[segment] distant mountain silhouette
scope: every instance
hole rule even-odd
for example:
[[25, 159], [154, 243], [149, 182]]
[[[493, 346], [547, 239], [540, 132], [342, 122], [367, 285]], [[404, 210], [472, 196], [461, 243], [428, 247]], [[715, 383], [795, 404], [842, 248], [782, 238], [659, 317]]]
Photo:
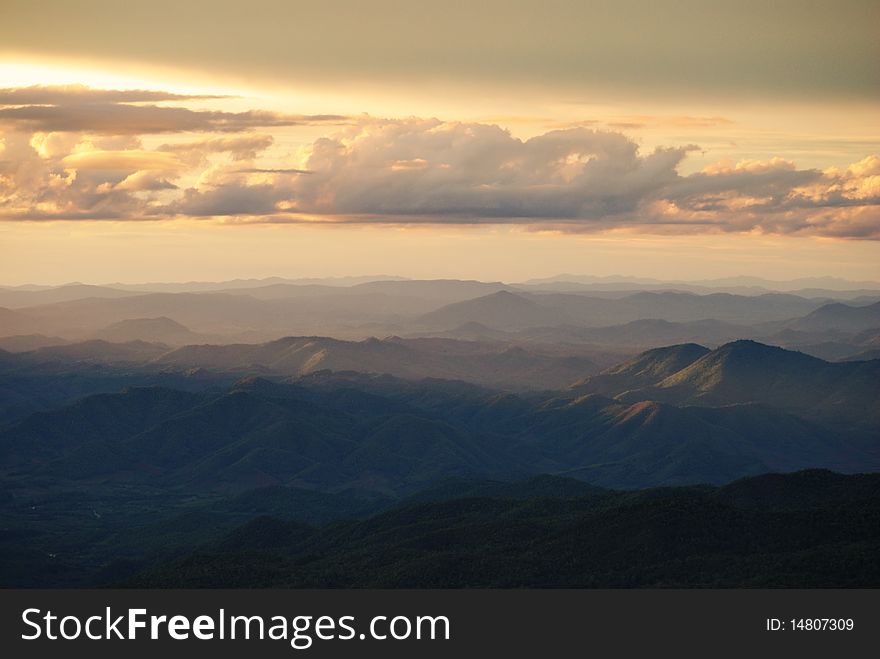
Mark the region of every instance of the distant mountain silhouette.
[[470, 280], [436, 279], [438, 280], [402, 280], [366, 282], [352, 287], [359, 292], [380, 292], [386, 294], [402, 296], [410, 296], [439, 301], [447, 303], [462, 301], [502, 291], [508, 288], [502, 282], [486, 282]]
[[841, 330], [853, 332], [858, 332], [874, 328], [880, 327], [880, 302], [863, 306], [856, 306], [840, 303], [827, 304], [791, 324], [794, 329], [817, 331], [830, 330]]
[[567, 319], [564, 313], [544, 306], [533, 300], [505, 290], [472, 300], [455, 303], [421, 316], [418, 320], [419, 324], [437, 327], [455, 327], [469, 323], [478, 323], [491, 328], [504, 329], [529, 327], [547, 325], [565, 322]]
[[39, 334], [26, 334], [0, 337], [0, 349], [6, 350], [10, 352], [25, 352], [34, 350], [45, 347], [65, 344], [67, 341], [59, 337], [52, 337]]
[[785, 320], [808, 313], [821, 306], [822, 302], [784, 294], [768, 294], [757, 296], [739, 296], [727, 294], [700, 295], [678, 292], [640, 292], [616, 298], [557, 293], [513, 293], [508, 290], [446, 306], [419, 317], [416, 322], [418, 326], [447, 330], [471, 322], [476, 322], [495, 329], [520, 329], [568, 324], [586, 327], [601, 327], [627, 323], [638, 320], [657, 319], [672, 322], [691, 322], [712, 319], [725, 323], [743, 324]]
[[700, 343], [704, 342], [715, 345], [739, 338], [751, 337], [759, 333], [755, 328], [712, 320], [705, 320], [685, 322], [673, 322], [657, 319], [642, 319], [619, 325], [601, 328], [579, 328], [576, 333], [571, 331], [572, 336], [576, 336], [582, 341], [591, 341], [607, 345], [637, 346], [642, 345], [659, 345], [666, 346], [678, 343]]
[[139, 340], [170, 345], [183, 345], [201, 342], [208, 343], [211, 337], [193, 332], [183, 325], [169, 318], [163, 316], [156, 318], [144, 318], [124, 320], [113, 324], [95, 333], [95, 338], [111, 342], [122, 343]]
[[[665, 320], [647, 318], [622, 324], [602, 327], [587, 327], [571, 324], [531, 327], [507, 331], [471, 321], [449, 330], [421, 332], [422, 336], [440, 336], [468, 340], [489, 340], [551, 344], [593, 344], [598, 346], [619, 348], [665, 346], [673, 344], [691, 342], [717, 345], [741, 338], [754, 338], [767, 334], [763, 329], [712, 320], [704, 320], [678, 323]], [[808, 340], [813, 335], [805, 335]]]
[[[610, 291], [559, 288], [557, 284], [509, 286], [502, 283], [459, 280], [381, 280], [336, 282], [273, 279], [217, 284], [172, 285], [101, 287], [70, 285], [65, 287], [0, 289], [0, 303], [6, 298], [13, 308], [0, 311], [0, 336], [41, 333], [72, 341], [106, 337], [99, 333], [109, 326], [125, 321], [165, 317], [219, 343], [265, 341], [288, 335], [318, 335], [357, 340], [368, 336], [441, 334], [446, 336], [498, 340], [592, 343], [640, 348], [686, 342], [715, 345], [739, 338], [764, 339], [785, 328], [816, 334], [805, 338], [804, 345], [848, 339], [847, 335], [878, 323], [851, 305], [876, 306], [877, 296], [850, 297], [830, 291], [832, 297], [806, 297], [785, 293], [735, 294], [697, 287], [701, 294], [644, 284], [648, 288]], [[518, 336], [490, 335], [478, 330], [480, 326]], [[819, 312], [819, 308], [843, 298], [850, 304], [840, 305]], [[161, 341], [162, 336], [144, 336], [142, 340]], [[840, 336], [817, 336], [833, 330]], [[465, 325], [465, 333], [454, 333]]]
[[24, 335], [38, 333], [39, 323], [25, 313], [2, 307], [0, 307], [0, 336], [9, 336]]
[[50, 360], [62, 360], [72, 362], [85, 362], [107, 364], [121, 363], [142, 364], [150, 361], [167, 352], [171, 348], [164, 344], [136, 340], [123, 343], [114, 343], [98, 339], [76, 343], [72, 343], [42, 347], [26, 353], [22, 353], [22, 357], [28, 361], [39, 362]]
[[587, 357], [546, 354], [524, 348], [451, 341], [389, 338], [385, 340], [371, 339], [355, 342], [318, 337], [290, 337], [273, 342], [255, 345], [217, 345], [186, 346], [157, 357], [154, 364], [187, 368], [194, 367], [272, 373], [293, 376], [303, 375], [320, 370], [384, 373], [415, 379], [430, 377], [467, 380], [489, 385], [523, 388], [555, 388], [563, 386], [581, 374], [599, 371], [597, 365]]
[[478, 322], [473, 321], [469, 321], [453, 329], [440, 331], [436, 330], [431, 330], [424, 332], [416, 332], [407, 334], [408, 337], [418, 338], [419, 337], [430, 337], [447, 338], [471, 341], [484, 341], [488, 340], [509, 341], [514, 340], [518, 337], [515, 333], [493, 328]]
[[98, 286], [76, 283], [34, 291], [30, 290], [12, 289], [0, 287], [0, 306], [17, 308], [71, 301], [87, 298], [116, 298], [132, 296], [132, 292], [104, 286]]

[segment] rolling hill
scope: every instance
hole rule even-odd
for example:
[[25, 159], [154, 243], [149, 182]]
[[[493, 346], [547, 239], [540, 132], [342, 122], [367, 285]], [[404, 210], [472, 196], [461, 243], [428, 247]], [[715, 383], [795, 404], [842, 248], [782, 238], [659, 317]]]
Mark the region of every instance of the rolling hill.
[[442, 328], [456, 327], [469, 323], [477, 323], [491, 328], [502, 329], [515, 329], [564, 323], [568, 320], [564, 313], [541, 304], [537, 301], [509, 291], [503, 290], [498, 292], [471, 300], [451, 304], [421, 316], [417, 321], [419, 325]]
[[859, 332], [880, 326], [880, 302], [862, 306], [857, 306], [841, 303], [833, 303], [825, 305], [790, 324], [793, 329], [815, 331], [840, 330], [850, 332]]
[[[186, 556], [146, 570], [125, 582], [138, 587], [363, 587], [383, 588], [544, 587], [863, 587], [880, 585], [880, 574], [874, 556], [880, 545], [880, 506], [878, 500], [878, 475], [841, 477], [826, 471], [776, 476], [774, 490], [767, 495], [764, 479], [748, 479], [724, 488], [695, 488], [595, 493], [579, 498], [466, 498], [405, 505], [365, 520], [312, 529], [294, 521], [260, 517]], [[834, 492], [827, 499], [818, 493], [794, 509], [787, 503], [796, 498], [806, 480], [822, 492]]]
[[105, 286], [99, 286], [76, 283], [38, 290], [14, 289], [0, 287], [0, 306], [12, 308], [18, 308], [72, 301], [87, 298], [105, 298], [109, 299], [132, 296], [132, 292]]
[[133, 341], [143, 341], [166, 344], [170, 346], [200, 343], [208, 343], [212, 337], [195, 333], [183, 325], [169, 318], [163, 316], [156, 318], [142, 318], [123, 320], [113, 324], [95, 333], [93, 338], [115, 343], [125, 343]]
[[651, 386], [676, 373], [710, 352], [708, 348], [695, 344], [683, 344], [649, 350], [619, 365], [603, 371], [599, 374], [583, 380], [572, 385], [571, 389], [578, 394], [599, 393], [613, 396], [631, 390]]
[[838, 429], [762, 405], [682, 407], [650, 401], [627, 403], [593, 394], [574, 398], [549, 394], [524, 398], [459, 383], [428, 380], [412, 382], [379, 377], [330, 379], [318, 374], [289, 385], [250, 377], [227, 391], [198, 395], [165, 389], [132, 389], [120, 394], [92, 396], [54, 411], [37, 413], [0, 432], [3, 471], [76, 481], [95, 479], [189, 488], [201, 492], [283, 484], [334, 491], [347, 488], [388, 494], [405, 491], [418, 484], [455, 476], [501, 477], [562, 472], [602, 486], [624, 487], [701, 482], [723, 483], [738, 477], [777, 470], [823, 467], [849, 472], [880, 466], [876, 452], [871, 453], [872, 430]]
[[675, 403], [714, 406], [757, 402], [806, 414], [827, 414], [875, 422], [880, 416], [880, 361], [831, 363], [800, 353], [751, 341], [737, 341], [723, 346], [705, 355], [688, 366], [649, 387], [622, 394], [620, 400], [630, 401], [652, 399]]
[[0, 337], [0, 349], [15, 353], [32, 351], [40, 348], [65, 344], [67, 341], [58, 337], [51, 337], [39, 334], [28, 334], [24, 335], [16, 335]]
[[[736, 341], [714, 349], [687, 343], [650, 350], [590, 377], [596, 365], [568, 347], [523, 346], [433, 338], [342, 341], [318, 337], [293, 337], [267, 344], [170, 348], [161, 344], [88, 342], [47, 347], [19, 354], [0, 353], [0, 584], [30, 586], [133, 584], [335, 586], [865, 585], [876, 568], [876, 475], [843, 475], [880, 470], [877, 362], [834, 363], [751, 341]], [[804, 469], [832, 469], [840, 473], [775, 474]]]
[[0, 335], [5, 337], [38, 333], [39, 323], [25, 313], [0, 306]]
[[115, 343], [103, 340], [95, 340], [46, 346], [20, 354], [22, 363], [62, 362], [75, 363], [81, 362], [91, 364], [125, 364], [142, 365], [168, 352], [170, 347], [164, 344], [135, 340], [122, 343]]
[[647, 400], [661, 401], [677, 405], [717, 406], [759, 403], [813, 417], [825, 415], [836, 417], [842, 424], [876, 423], [880, 417], [880, 361], [832, 363], [802, 353], [747, 340], [740, 340], [722, 346], [686, 363], [672, 358], [677, 355], [695, 356], [700, 352], [699, 347], [678, 346], [645, 352], [628, 362], [576, 383], [572, 388], [575, 393], [599, 392], [629, 403]]
[[201, 368], [298, 376], [321, 370], [385, 373], [405, 378], [418, 379], [428, 377], [466, 380], [488, 385], [515, 388], [560, 388], [580, 375], [600, 370], [588, 356], [545, 354], [539, 350], [507, 346], [503, 344], [454, 341], [389, 338], [382, 340], [373, 338], [362, 341], [344, 341], [322, 337], [289, 337], [265, 344], [251, 345], [223, 345], [184, 346], [157, 357], [152, 363], [158, 366], [173, 366], [177, 368]]
[[413, 321], [417, 327], [447, 330], [469, 323], [478, 323], [494, 329], [508, 330], [565, 325], [598, 328], [651, 319], [679, 323], [713, 320], [723, 323], [742, 325], [787, 320], [812, 312], [822, 305], [823, 301], [776, 293], [753, 296], [742, 296], [720, 293], [701, 295], [679, 292], [639, 292], [615, 298], [590, 296], [585, 294], [501, 292], [449, 305], [423, 315]]

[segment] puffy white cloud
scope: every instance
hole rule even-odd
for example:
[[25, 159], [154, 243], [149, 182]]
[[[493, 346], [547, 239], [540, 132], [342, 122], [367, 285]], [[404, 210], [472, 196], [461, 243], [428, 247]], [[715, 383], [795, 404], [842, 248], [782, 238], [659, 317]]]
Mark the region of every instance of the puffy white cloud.
[[114, 186], [114, 190], [137, 192], [167, 190], [177, 189], [178, 187], [156, 172], [146, 171], [138, 171], [131, 174]]
[[336, 134], [318, 138], [287, 161], [261, 167], [261, 154], [274, 143], [270, 134], [217, 135], [145, 149], [139, 137], [131, 133], [98, 135], [64, 130], [7, 133], [0, 168], [0, 216], [8, 218], [73, 217], [238, 217], [245, 221], [279, 222], [316, 221], [379, 223], [513, 223], [578, 232], [625, 228], [654, 232], [757, 232], [880, 239], [880, 156], [870, 156], [843, 169], [800, 169], [788, 159], [719, 161], [691, 175], [679, 174], [679, 165], [696, 146], [688, 145], [642, 153], [637, 143], [622, 133], [579, 126], [556, 130], [522, 141], [496, 125], [413, 118], [396, 120], [362, 119]]
[[173, 153], [185, 160], [193, 167], [206, 164], [209, 155], [215, 153], [228, 153], [232, 159], [236, 161], [253, 160], [262, 152], [271, 146], [274, 140], [271, 135], [258, 134], [254, 135], [243, 135], [231, 137], [218, 137], [182, 143], [160, 145], [157, 150], [161, 152]]
[[296, 180], [296, 207], [310, 213], [378, 215], [415, 215], [448, 216], [452, 221], [486, 218], [572, 218], [607, 217], [633, 210], [641, 196], [652, 194], [675, 176], [675, 167], [687, 152], [687, 148], [662, 150], [640, 157], [636, 144], [619, 133], [577, 128], [554, 131], [523, 141], [496, 126], [412, 119], [399, 121], [373, 121], [354, 128], [335, 138], [320, 138], [312, 146], [304, 167], [315, 174]]
[[[264, 191], [262, 214], [284, 209], [312, 214], [342, 216], [373, 216], [385, 220], [426, 218], [438, 222], [471, 222], [525, 219], [535, 222], [563, 218], [606, 218], [634, 211], [642, 198], [653, 194], [677, 177], [675, 168], [691, 147], [658, 150], [646, 156], [639, 155], [637, 145], [619, 133], [576, 128], [554, 131], [523, 141], [494, 125], [441, 122], [437, 120], [410, 119], [395, 121], [366, 121], [337, 136], [316, 139], [305, 156], [304, 168], [290, 173], [309, 174], [276, 180], [270, 191]], [[241, 198], [252, 195], [246, 182], [240, 180], [191, 192], [175, 210], [182, 213], [223, 210], [208, 198], [235, 199], [236, 214], [242, 213]]]
[[9, 133], [3, 136], [7, 148], [0, 163], [0, 217], [8, 219], [77, 219], [82, 218], [119, 219], [155, 216], [162, 203], [148, 197], [154, 192], [174, 188], [167, 178], [177, 176], [183, 167], [174, 154], [144, 150], [140, 148], [106, 150], [95, 147], [136, 146], [140, 143], [115, 138], [94, 140], [81, 134], [64, 134], [71, 139], [60, 139], [56, 134], [30, 135], [22, 133]]
[[84, 170], [115, 171], [134, 171], [159, 170], [174, 172], [183, 168], [184, 164], [175, 154], [145, 150], [131, 149], [107, 151], [103, 150], [85, 151], [71, 154], [62, 158], [60, 162], [62, 166], [69, 169]]
[[876, 174], [880, 161], [873, 155], [841, 172], [797, 168], [795, 163], [777, 157], [767, 160], [721, 161], [687, 177], [678, 174], [678, 166], [693, 146], [656, 150], [643, 156], [635, 142], [620, 133], [578, 127], [554, 131], [522, 141], [497, 126], [416, 119], [398, 120], [366, 120], [337, 135], [316, 140], [303, 155], [301, 176], [277, 176], [270, 180], [250, 181], [237, 169], [189, 191], [171, 210], [178, 214], [266, 216], [263, 221], [295, 221], [295, 213], [349, 222], [411, 223], [420, 222], [451, 223], [515, 222], [580, 232], [630, 226], [654, 232], [752, 231], [880, 238], [880, 204]]

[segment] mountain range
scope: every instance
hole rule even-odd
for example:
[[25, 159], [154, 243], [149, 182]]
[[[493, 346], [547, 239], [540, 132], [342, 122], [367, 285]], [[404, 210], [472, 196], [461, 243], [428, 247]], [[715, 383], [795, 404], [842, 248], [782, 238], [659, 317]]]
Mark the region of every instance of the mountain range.
[[271, 517], [259, 517], [184, 556], [143, 571], [125, 583], [141, 587], [326, 587], [418, 588], [509, 587], [863, 587], [880, 583], [880, 571], [872, 557], [880, 546], [880, 479], [876, 475], [842, 477], [828, 472], [808, 471], [781, 477], [755, 477], [720, 488], [677, 488], [636, 492], [592, 491], [564, 496], [527, 496], [533, 482], [519, 484], [522, 495], [499, 494], [403, 505], [368, 519], [319, 528]]
[[735, 294], [708, 289], [698, 292], [666, 288], [607, 291], [559, 288], [548, 284], [510, 285], [499, 282], [389, 279], [330, 283], [280, 280], [227, 282], [211, 287], [202, 285], [128, 289], [77, 284], [53, 288], [0, 289], [0, 341], [17, 350], [49, 344], [23, 338], [42, 335], [66, 342], [93, 340], [162, 342], [169, 345], [259, 343], [292, 335], [358, 339], [389, 336], [458, 338], [509, 343], [580, 344], [636, 351], [683, 341], [715, 346], [737, 339], [747, 338], [808, 351], [822, 358], [846, 359], [872, 348], [861, 344], [856, 337], [862, 332], [878, 328], [879, 290], [848, 296], [832, 289], [816, 296], [783, 293]]
[[[83, 286], [1, 290], [0, 347], [0, 584], [7, 586], [159, 585], [240, 586], [854, 586], [876, 582], [877, 476], [880, 466], [880, 379], [878, 302], [871, 295], [815, 297], [785, 293], [666, 290], [581, 290], [562, 281], [512, 285], [496, 282], [368, 279], [352, 281], [245, 281], [105, 291]], [[327, 333], [290, 332], [297, 328], [325, 328]]]
[[[636, 487], [694, 482], [722, 483], [744, 475], [818, 467], [851, 471], [880, 468], [876, 432], [880, 419], [880, 362], [830, 363], [790, 351], [741, 340], [712, 350], [688, 344], [648, 352], [593, 377], [583, 378], [565, 390], [516, 394], [448, 380], [418, 380], [316, 369], [288, 380], [247, 377], [225, 391], [195, 393], [156, 387], [88, 396], [68, 405], [30, 416], [0, 431], [0, 462], [8, 473], [32, 472], [79, 480], [96, 478], [143, 482], [185, 483], [200, 490], [237, 489], [257, 483], [305, 486], [332, 491], [352, 488], [389, 494], [446, 476], [512, 477], [530, 473], [569, 474], [598, 485]], [[301, 365], [303, 343], [284, 344], [280, 354]], [[203, 359], [202, 367], [219, 364]]]

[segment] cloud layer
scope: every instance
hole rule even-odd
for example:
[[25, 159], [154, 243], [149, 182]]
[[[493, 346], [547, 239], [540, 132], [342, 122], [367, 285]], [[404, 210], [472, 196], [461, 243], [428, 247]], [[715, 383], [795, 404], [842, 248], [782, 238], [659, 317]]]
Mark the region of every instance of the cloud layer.
[[[258, 111], [231, 113], [154, 105], [158, 102], [180, 103], [191, 98], [159, 92], [93, 90], [77, 87], [0, 90], [0, 219], [138, 219], [184, 217], [234, 217], [244, 221], [277, 222], [317, 221], [379, 223], [514, 223], [578, 232], [626, 228], [650, 232], [752, 232], [880, 239], [880, 157], [871, 155], [845, 169], [799, 169], [795, 163], [779, 157], [763, 161], [717, 162], [698, 173], [682, 176], [678, 167], [695, 145], [680, 145], [642, 153], [636, 142], [622, 133], [576, 125], [521, 141], [496, 125], [413, 118], [397, 120], [359, 118], [336, 133], [316, 139], [281, 164], [260, 162], [273, 143], [272, 129], [302, 123], [341, 122], [339, 115], [290, 115]], [[144, 149], [142, 135], [192, 132], [192, 138]]]
[[688, 145], [641, 154], [636, 143], [621, 133], [580, 128], [552, 131], [523, 142], [497, 126], [410, 119], [365, 121], [339, 135], [316, 140], [308, 150], [303, 168], [309, 176], [280, 176], [254, 183], [235, 173], [223, 172], [199, 189], [190, 189], [172, 209], [182, 215], [268, 215], [267, 221], [292, 221], [291, 212], [352, 222], [521, 223], [579, 232], [631, 227], [654, 232], [754, 231], [880, 239], [880, 158], [872, 155], [844, 170], [798, 169], [792, 162], [777, 158], [766, 161], [721, 162], [689, 176], [679, 176], [678, 165], [695, 146]]
[[66, 105], [100, 103], [122, 103], [199, 100], [225, 98], [225, 96], [209, 95], [178, 94], [159, 90], [114, 90], [96, 89], [83, 85], [59, 85], [47, 86], [36, 85], [28, 87], [0, 89], [0, 106], [45, 105]]
[[50, 132], [86, 132], [105, 135], [139, 135], [155, 133], [198, 132], [237, 132], [258, 128], [292, 126], [314, 123], [342, 121], [346, 118], [338, 115], [297, 115], [255, 110], [240, 112], [229, 112], [214, 110], [194, 110], [180, 106], [159, 106], [148, 102], [218, 99], [223, 97], [198, 95], [181, 95], [158, 91], [130, 90], [97, 90], [78, 85], [0, 89], [0, 128], [13, 131]]

